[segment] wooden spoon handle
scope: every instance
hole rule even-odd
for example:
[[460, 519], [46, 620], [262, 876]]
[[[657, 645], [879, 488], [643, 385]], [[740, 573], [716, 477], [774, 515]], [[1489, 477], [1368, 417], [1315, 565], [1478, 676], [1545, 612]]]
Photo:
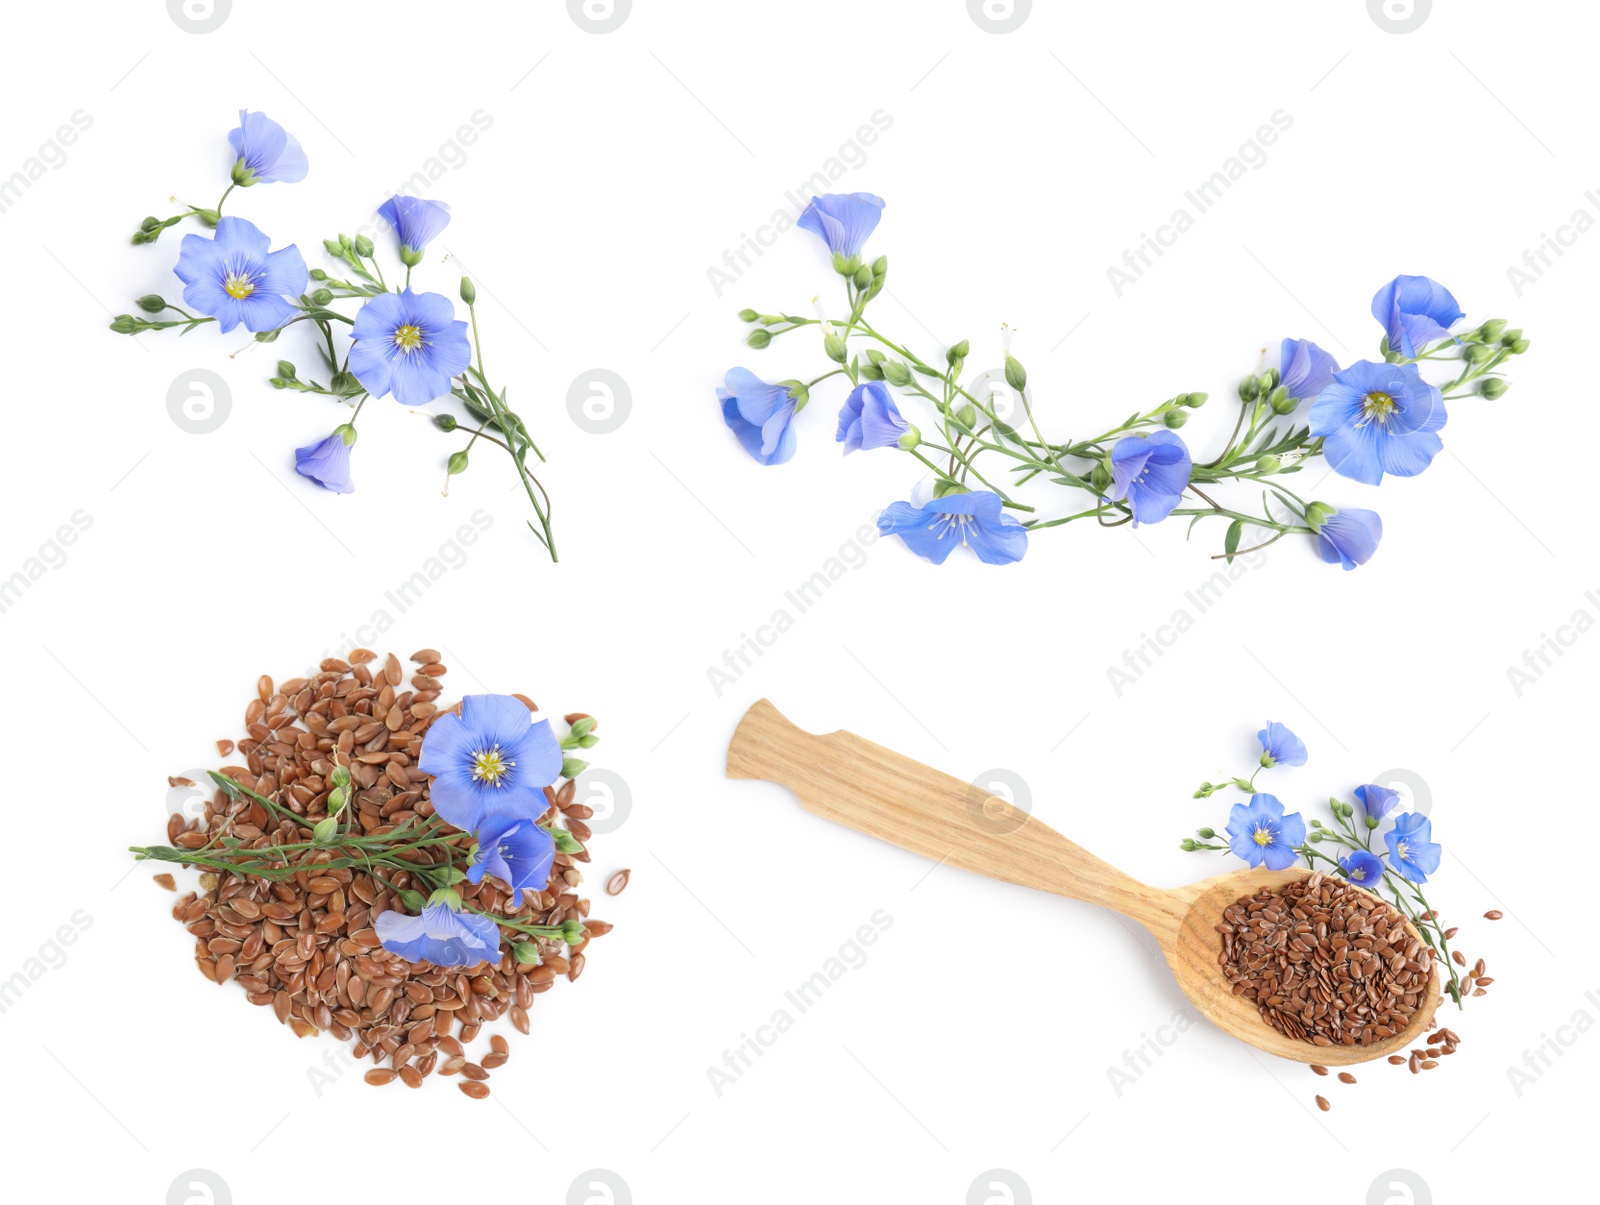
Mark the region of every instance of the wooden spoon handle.
[[763, 698], [745, 714], [729, 746], [727, 776], [770, 781], [790, 788], [810, 812], [930, 858], [998, 879], [1109, 907], [1142, 922], [1163, 940], [1172, 934], [1178, 918], [1166, 893], [1137, 882], [1023, 811], [977, 787], [843, 730], [820, 736], [799, 729]]

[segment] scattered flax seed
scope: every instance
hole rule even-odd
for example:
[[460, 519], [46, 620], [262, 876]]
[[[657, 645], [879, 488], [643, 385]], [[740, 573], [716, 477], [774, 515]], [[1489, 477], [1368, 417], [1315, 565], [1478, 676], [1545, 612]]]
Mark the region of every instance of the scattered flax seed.
[[1398, 1055], [1389, 1055], [1387, 1061], [1393, 1065], [1404, 1065], [1406, 1061], [1405, 1057]]
[[1466, 966], [1466, 960], [1463, 954], [1458, 950], [1452, 952], [1452, 958], [1459, 966]]
[[1311, 1064], [1310, 1067], [1313, 1072], [1320, 1076], [1327, 1076], [1330, 1070], [1324, 1066], [1316, 1064]]
[[[520, 964], [503, 943], [497, 962], [466, 969], [411, 962], [381, 948], [372, 923], [422, 881], [405, 871], [332, 865], [345, 851], [333, 847], [300, 854], [296, 875], [275, 880], [218, 870], [199, 875], [200, 891], [178, 896], [171, 913], [195, 938], [195, 963], [209, 982], [239, 984], [251, 1004], [262, 1006], [300, 1038], [328, 1032], [374, 1064], [362, 1078], [380, 1087], [398, 1080], [416, 1089], [429, 1074], [483, 1076], [507, 1062], [510, 1047], [500, 1035], [490, 1036], [490, 1052], [473, 1064], [464, 1049], [486, 1026], [504, 1019], [527, 1035], [532, 1002], [562, 975], [575, 980], [586, 956], [558, 941], [535, 939], [543, 963]], [[407, 689], [399, 659], [362, 649], [322, 661], [320, 672], [278, 683], [262, 675], [244, 713], [245, 737], [216, 743], [223, 757], [236, 750], [242, 764], [224, 766], [222, 772], [283, 809], [272, 813], [249, 797], [212, 793], [202, 816], [170, 815], [167, 842], [178, 849], [198, 850], [225, 835], [251, 850], [311, 841], [311, 827], [326, 815], [333, 767], [350, 773], [348, 814], [353, 828], [370, 835], [417, 823], [466, 847], [472, 839], [434, 818], [429, 778], [416, 767], [424, 735], [448, 705], [436, 702], [445, 668], [431, 648], [417, 651], [423, 670]], [[589, 852], [556, 855], [552, 877], [541, 892], [525, 890], [517, 912], [497, 880], [458, 884], [460, 896], [475, 907], [525, 923], [552, 926], [579, 919], [592, 939], [610, 930], [606, 922], [588, 919], [590, 903], [580, 889]], [[574, 782], [549, 792], [544, 825], [579, 824], [573, 834], [585, 841], [592, 809], [576, 803]], [[457, 1083], [468, 1097], [486, 1099], [488, 1086], [473, 1078]], [[419, 862], [443, 862], [447, 854], [419, 849]], [[175, 891], [173, 876], [159, 873], [155, 881]]]
[[617, 896], [629, 885], [631, 871], [626, 868], [613, 874], [607, 882], [606, 887], [607, 895]]
[[1484, 918], [1493, 921], [1497, 921], [1503, 918], [1503, 912], [1496, 910], [1492, 910], [1484, 913]]
[[1342, 1082], [1348, 1084], [1354, 1084], [1357, 1082], [1353, 1074], [1346, 1072], [1340, 1072], [1337, 1078]]
[[1325, 1097], [1319, 1095], [1315, 1097], [1317, 1105], [1321, 1111], [1326, 1112], [1330, 1110], [1331, 1106], [1329, 1102]]
[[153, 879], [156, 884], [169, 891], [176, 891], [176, 886], [174, 878], [171, 874], [165, 873], [153, 875]]

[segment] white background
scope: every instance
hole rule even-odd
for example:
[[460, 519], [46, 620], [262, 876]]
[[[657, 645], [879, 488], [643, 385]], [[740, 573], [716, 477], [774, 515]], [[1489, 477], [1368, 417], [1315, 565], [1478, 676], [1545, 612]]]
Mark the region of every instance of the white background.
[[[160, 1202], [185, 1168], [213, 1172], [241, 1203], [387, 1182], [420, 1199], [458, 1190], [556, 1203], [585, 1168], [611, 1169], [639, 1201], [1233, 1200], [1274, 1194], [1359, 1203], [1386, 1169], [1403, 1168], [1444, 1202], [1530, 1193], [1577, 1174], [1600, 1036], [1565, 1028], [1571, 1047], [1520, 1095], [1507, 1071], [1579, 1013], [1600, 1020], [1600, 980], [1580, 952], [1598, 637], [1585, 635], [1519, 697], [1506, 670], [1581, 609], [1600, 617], [1591, 514], [1593, 276], [1600, 235], [1585, 234], [1519, 297], [1506, 270], [1580, 208], [1597, 217], [1590, 19], [1575, 5], [1440, 1], [1415, 33], [1385, 33], [1361, 3], [1040, 4], [1015, 34], [987, 33], [958, 1], [638, 4], [615, 33], [588, 33], [558, 4], [356, 6], [241, 0], [216, 32], [193, 35], [152, 1], [26, 7], [12, 14], [0, 177], [24, 166], [78, 109], [93, 125], [0, 218], [11, 400], [0, 578], [25, 567], [78, 510], [93, 524], [4, 614], [12, 833], [0, 978], [52, 963], [1, 1015], [16, 1113], [8, 1125], [17, 1196]], [[126, 845], [162, 840], [167, 775], [214, 763], [262, 671], [284, 678], [351, 644], [446, 648], [453, 691], [515, 691], [602, 719], [594, 760], [627, 780], [632, 813], [593, 847], [597, 874], [634, 869], [582, 981], [547, 994], [484, 1105], [437, 1081], [420, 1094], [310, 1081], [332, 1041], [300, 1041], [194, 971], [188, 938]], [[893, 263], [876, 321], [931, 357], [966, 336], [974, 370], [999, 361], [998, 324], [1012, 322], [1040, 417], [1053, 435], [1084, 435], [1183, 390], [1213, 394], [1183, 433], [1200, 458], [1221, 447], [1233, 384], [1286, 334], [1317, 339], [1343, 362], [1376, 353], [1370, 295], [1399, 271], [1441, 279], [1474, 320], [1504, 315], [1534, 340], [1504, 400], [1455, 403], [1432, 469], [1375, 490], [1330, 478], [1318, 496], [1382, 511], [1387, 536], [1371, 565], [1347, 575], [1285, 539], [1120, 696], [1106, 674], [1210, 577], [1221, 530], [1069, 528], [1037, 535], [1022, 565], [994, 570], [960, 554], [939, 570], [883, 542], [720, 694], [707, 672], [917, 477], [888, 451], [841, 460], [832, 432], [841, 390], [819, 387], [790, 466], [757, 467], [722, 427], [712, 390], [734, 363], [774, 378], [822, 372], [818, 343], [799, 334], [760, 354], [740, 345], [739, 307], [799, 311], [835, 281], [811, 235], [787, 233], [718, 297], [707, 273], [881, 110], [893, 123], [837, 183], [889, 201], [869, 251]], [[1310, 745], [1312, 762], [1267, 784], [1302, 809], [1396, 767], [1425, 782], [1444, 859], [1433, 897], [1499, 982], [1457, 1022], [1463, 1050], [1424, 1078], [1380, 1064], [1347, 1088], [1195, 1026], [1120, 1093], [1109, 1074], [1183, 1003], [1153, 948], [1112, 913], [941, 869], [808, 816], [778, 787], [724, 781], [721, 758], [738, 715], [763, 694], [813, 731], [847, 727], [966, 778], [999, 766], [1026, 780], [1037, 816], [1142, 879], [1175, 885], [1223, 867], [1175, 845], [1231, 801], [1190, 799], [1196, 781], [1248, 767], [1262, 721], [1287, 721]], [[150, 248], [127, 244], [140, 217], [220, 194], [237, 108], [262, 108], [301, 138], [313, 165], [308, 181], [235, 193], [228, 207], [321, 264], [320, 239], [356, 227], [481, 109], [493, 123], [432, 189], [456, 215], [416, 281], [453, 295], [459, 260], [479, 276], [487, 360], [549, 453], [561, 565], [542, 560], [505, 467], [484, 454], [442, 499], [443, 458], [460, 442], [386, 401], [364, 412], [353, 496], [330, 496], [293, 475], [291, 451], [339, 421], [331, 402], [265, 387], [276, 356], [314, 364], [309, 338], [256, 349], [244, 333], [115, 337], [106, 321], [171, 278], [181, 227]], [[1293, 127], [1137, 284], [1116, 295], [1105, 272], [1281, 109]], [[893, 924], [850, 972], [719, 1097], [706, 1074], [881, 909]], [[568, 417], [568, 386], [599, 367], [622, 375], [633, 410], [616, 433], [590, 435]], [[233, 403], [219, 430], [195, 436], [168, 417], [168, 387], [196, 367], [221, 373]], [[481, 508], [490, 531], [409, 611], [385, 600]], [[91, 921], [61, 959], [48, 942], [79, 911]], [[967, 1195], [995, 1167], [1029, 1188]]]

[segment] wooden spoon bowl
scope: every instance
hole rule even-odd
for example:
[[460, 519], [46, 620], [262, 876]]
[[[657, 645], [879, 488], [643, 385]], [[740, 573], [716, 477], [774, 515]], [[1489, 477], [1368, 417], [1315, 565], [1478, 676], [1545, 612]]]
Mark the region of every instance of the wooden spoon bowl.
[[1265, 1022], [1252, 1001], [1235, 995], [1218, 962], [1222, 942], [1216, 928], [1228, 906], [1263, 887], [1278, 887], [1309, 876], [1307, 869], [1234, 871], [1175, 889], [1152, 888], [1120, 872], [1020, 809], [974, 786], [848, 732], [814, 735], [794, 726], [766, 700], [758, 701], [742, 719], [729, 746], [727, 776], [769, 781], [789, 787], [809, 811], [924, 856], [1006, 881], [1109, 907], [1143, 924], [1155, 937], [1184, 994], [1199, 1013], [1235, 1037], [1272, 1054], [1306, 1063], [1346, 1065], [1384, 1057], [1418, 1044], [1440, 1000], [1437, 970], [1406, 1031], [1389, 1039], [1358, 1046], [1320, 1046], [1281, 1034]]

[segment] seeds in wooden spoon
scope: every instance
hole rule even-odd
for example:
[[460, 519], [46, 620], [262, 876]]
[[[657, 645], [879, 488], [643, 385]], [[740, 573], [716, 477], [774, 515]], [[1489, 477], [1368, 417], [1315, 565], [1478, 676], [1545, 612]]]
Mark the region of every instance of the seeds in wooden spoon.
[[1317, 873], [1276, 890], [1265, 888], [1230, 905], [1217, 927], [1223, 944], [1218, 961], [1235, 994], [1254, 1001], [1263, 1019], [1281, 1034], [1320, 1046], [1363, 1046], [1404, 1033], [1426, 995], [1432, 971], [1432, 952], [1406, 929], [1404, 916], [1388, 904], [1340, 880]]

